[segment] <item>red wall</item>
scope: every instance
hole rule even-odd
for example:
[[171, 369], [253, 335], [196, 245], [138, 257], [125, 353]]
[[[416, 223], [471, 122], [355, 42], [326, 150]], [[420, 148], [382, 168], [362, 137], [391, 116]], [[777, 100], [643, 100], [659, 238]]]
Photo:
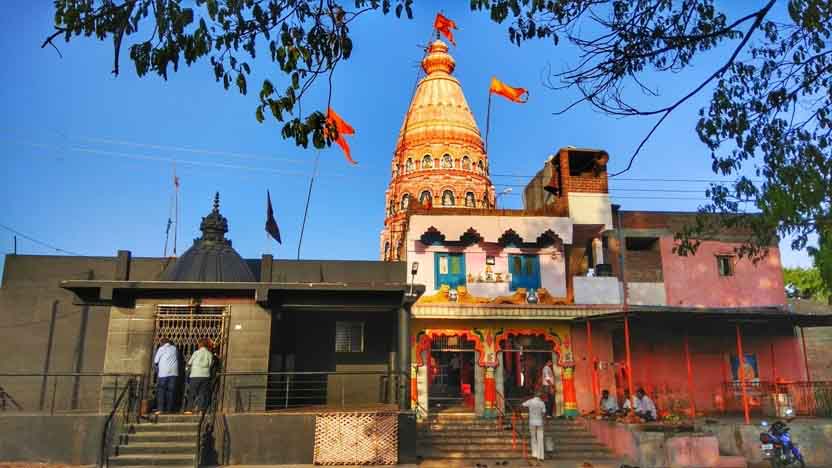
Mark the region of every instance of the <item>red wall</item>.
[[[683, 341], [683, 334], [669, 329], [647, 329], [633, 320], [631, 340], [631, 352], [634, 390], [643, 387], [652, 395], [657, 394], [688, 401], [688, 383]], [[723, 381], [733, 380], [728, 356], [736, 353], [736, 338], [734, 325], [726, 324], [724, 330], [692, 331], [689, 340], [694, 383], [693, 388], [698, 411], [714, 411], [714, 395], [721, 392]], [[757, 355], [759, 379], [763, 381], [780, 380], [805, 381], [805, 370], [798, 337], [788, 335], [790, 330], [767, 331], [763, 329], [754, 331], [749, 330], [743, 331], [743, 352]], [[576, 363], [575, 374], [578, 408], [582, 413], [594, 410], [595, 406], [591, 383], [591, 369], [587, 360], [586, 330], [583, 325], [572, 327], [573, 351]], [[611, 331], [596, 323], [592, 330], [593, 349], [597, 358], [606, 361], [618, 361], [623, 367], [625, 356], [613, 356]], [[612, 368], [599, 371], [600, 389], [609, 389], [612, 394], [618, 394], [620, 403], [621, 393], [626, 386], [626, 380], [617, 390]], [[776, 374], [772, 373], [772, 346], [774, 347]], [[667, 403], [661, 397], [655, 402], [661, 410]]]
[[717, 254], [732, 254], [734, 248], [740, 244], [712, 241], [702, 242], [695, 256], [682, 257], [672, 252], [674, 242], [672, 237], [664, 236], [660, 241], [667, 305], [672, 306], [735, 307], [785, 305], [786, 301], [779, 251], [776, 247], [770, 250], [768, 256], [756, 264], [745, 258], [736, 260], [734, 275], [725, 277], [719, 276], [716, 258]]

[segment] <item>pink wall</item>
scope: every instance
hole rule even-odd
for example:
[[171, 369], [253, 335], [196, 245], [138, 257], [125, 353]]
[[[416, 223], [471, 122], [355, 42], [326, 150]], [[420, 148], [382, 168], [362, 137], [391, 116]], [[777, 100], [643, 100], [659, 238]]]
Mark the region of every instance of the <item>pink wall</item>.
[[668, 306], [737, 307], [782, 305], [786, 303], [779, 251], [776, 247], [771, 249], [768, 256], [755, 265], [750, 260], [743, 258], [735, 261], [735, 271], [733, 276], [721, 277], [718, 272], [716, 254], [733, 254], [733, 248], [740, 244], [711, 241], [703, 242], [694, 256], [682, 257], [672, 252], [674, 242], [672, 237], [667, 236], [660, 239], [662, 264]]

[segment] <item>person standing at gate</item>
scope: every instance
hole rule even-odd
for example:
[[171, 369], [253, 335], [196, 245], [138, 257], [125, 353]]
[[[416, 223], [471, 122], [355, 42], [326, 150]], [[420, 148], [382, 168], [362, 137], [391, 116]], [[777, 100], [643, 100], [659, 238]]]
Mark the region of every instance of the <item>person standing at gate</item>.
[[160, 339], [160, 345], [155, 354], [153, 363], [157, 373], [156, 410], [156, 414], [169, 413], [173, 411], [175, 400], [175, 392], [178, 375], [178, 352], [175, 346], [166, 338]]
[[554, 409], [555, 399], [555, 380], [552, 360], [547, 360], [542, 371], [542, 384], [546, 400], [546, 418], [552, 418]]
[[211, 397], [210, 393], [210, 381], [211, 371], [214, 359], [213, 354], [208, 348], [207, 340], [201, 339], [198, 344], [199, 349], [192, 354], [188, 362], [188, 370], [190, 379], [188, 392], [190, 396], [189, 408], [184, 414], [192, 414], [193, 407], [195, 406], [202, 411], [206, 410]]
[[530, 398], [521, 404], [529, 410], [528, 422], [530, 431], [530, 437], [531, 453], [532, 459], [536, 459], [539, 465], [544, 458], [544, 434], [543, 419], [546, 408], [546, 404], [540, 399], [542, 392], [538, 390], [533, 398]]

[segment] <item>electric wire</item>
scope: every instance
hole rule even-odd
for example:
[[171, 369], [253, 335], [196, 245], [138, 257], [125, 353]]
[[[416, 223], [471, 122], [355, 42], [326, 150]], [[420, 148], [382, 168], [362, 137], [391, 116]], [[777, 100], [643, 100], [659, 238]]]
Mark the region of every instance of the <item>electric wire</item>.
[[16, 235], [29, 241], [47, 248], [63, 253], [76, 256], [82, 256], [84, 255], [75, 252], [60, 248], [46, 242], [37, 239], [23, 233], [15, 229], [4, 224], [0, 224], [0, 228], [4, 229], [15, 234]]

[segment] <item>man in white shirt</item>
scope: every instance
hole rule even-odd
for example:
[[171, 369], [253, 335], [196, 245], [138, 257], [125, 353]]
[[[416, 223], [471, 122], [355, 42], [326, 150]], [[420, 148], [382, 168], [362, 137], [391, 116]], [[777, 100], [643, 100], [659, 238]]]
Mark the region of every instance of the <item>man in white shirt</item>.
[[624, 399], [621, 412], [623, 415], [627, 415], [631, 413], [633, 409], [633, 399], [630, 394], [629, 389], [624, 389]]
[[554, 396], [555, 388], [555, 381], [552, 360], [548, 360], [545, 365], [542, 371], [542, 380], [543, 390], [547, 399], [546, 404], [547, 408], [546, 411], [546, 415], [549, 419], [553, 417], [555, 394]]
[[544, 459], [544, 436], [543, 417], [547, 407], [540, 397], [542, 392], [538, 391], [534, 397], [522, 403], [524, 407], [528, 408], [529, 414], [528, 421], [530, 433], [531, 457], [539, 462]]
[[613, 416], [618, 412], [619, 408], [617, 402], [615, 398], [611, 397], [609, 391], [605, 389], [602, 392], [602, 397], [600, 401], [600, 410], [602, 415], [606, 417]]
[[642, 388], [637, 389], [637, 397], [634, 411], [637, 416], [646, 422], [655, 421], [657, 418], [657, 410], [655, 405]]
[[157, 402], [156, 415], [165, 412], [172, 412], [174, 408], [176, 383], [178, 376], [178, 352], [175, 346], [166, 338], [161, 338], [160, 345], [155, 354], [153, 362], [157, 372], [157, 385], [156, 398]]

